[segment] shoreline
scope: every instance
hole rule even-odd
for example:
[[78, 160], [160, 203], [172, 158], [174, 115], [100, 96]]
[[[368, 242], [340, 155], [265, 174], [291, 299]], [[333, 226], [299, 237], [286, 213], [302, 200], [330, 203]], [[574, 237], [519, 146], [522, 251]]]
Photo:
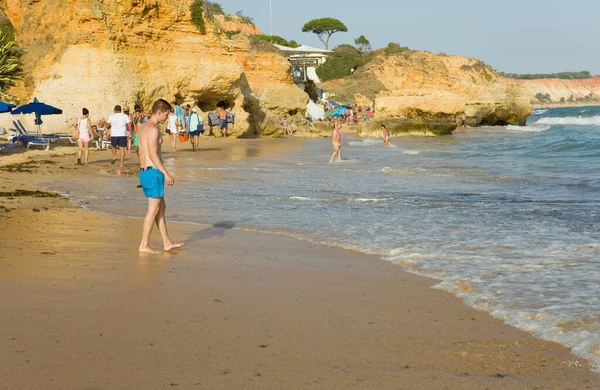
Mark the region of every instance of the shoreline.
[[544, 104], [534, 104], [532, 105], [534, 109], [547, 108], [568, 108], [566, 107], [573, 108], [594, 107], [599, 107], [600, 105], [600, 101], [595, 103], [584, 104], [580, 103], [570, 103], [562, 104], [558, 103]]
[[[181, 252], [141, 258], [136, 252], [141, 220], [95, 213], [73, 205], [64, 198], [3, 197], [0, 214], [6, 228], [0, 239], [4, 252], [0, 255], [1, 307], [11, 318], [0, 326], [11, 344], [0, 356], [3, 374], [11, 388], [39, 387], [52, 388], [76, 387], [125, 388], [184, 386], [188, 388], [340, 387], [359, 388], [396, 388], [401, 384], [409, 388], [517, 388], [532, 387], [563, 388], [567, 380], [578, 388], [600, 386], [600, 375], [587, 370], [585, 361], [572, 355], [564, 346], [538, 339], [470, 307], [448, 292], [430, 288], [438, 281], [411, 274], [375, 256], [316, 244], [283, 235], [245, 230], [221, 223], [210, 227], [169, 222], [174, 237], [188, 236], [188, 245]], [[8, 172], [0, 165], [1, 193], [29, 188], [48, 174], [83, 177], [115, 169], [98, 155], [109, 151], [92, 152], [90, 166], [73, 168], [72, 150], [33, 153], [38, 162], [19, 172]], [[201, 152], [217, 163], [224, 156], [246, 159], [248, 143], [259, 149], [276, 143], [283, 148], [291, 146], [284, 140], [201, 140]], [[119, 356], [115, 367], [106, 356]], [[28, 364], [37, 368], [32, 376]], [[135, 173], [135, 163], [126, 167]], [[51, 233], [53, 241], [44, 238]]]

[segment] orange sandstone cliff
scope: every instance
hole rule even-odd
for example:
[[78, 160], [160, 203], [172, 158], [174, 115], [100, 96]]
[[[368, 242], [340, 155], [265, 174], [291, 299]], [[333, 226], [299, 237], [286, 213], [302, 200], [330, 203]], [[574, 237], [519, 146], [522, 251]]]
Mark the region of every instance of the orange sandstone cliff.
[[236, 116], [235, 133], [265, 135], [277, 133], [277, 114], [302, 115], [308, 101], [307, 95], [294, 85], [289, 74], [289, 63], [280, 53], [244, 34], [235, 35], [230, 39], [219, 31], [258, 30], [246, 24], [236, 24], [236, 17], [227, 18], [223, 27], [206, 21], [207, 35], [202, 35], [191, 21], [190, 8], [191, 0], [54, 0], [42, 1], [20, 0], [0, 0], [0, 6], [15, 27], [18, 44], [23, 48], [24, 80], [11, 92], [26, 102], [34, 97], [63, 109], [64, 115], [44, 118], [46, 130], [61, 130], [73, 121], [84, 106], [89, 109], [95, 121], [108, 116], [116, 104], [126, 105], [141, 104], [146, 110], [158, 98], [194, 105], [204, 112], [214, 110], [218, 102], [227, 100]]
[[531, 92], [531, 101], [535, 104], [600, 104], [600, 76], [595, 76], [588, 79], [573, 80], [555, 79], [519, 80], [509, 79], [515, 83], [524, 86]]
[[393, 134], [438, 135], [450, 134], [456, 129], [462, 115], [466, 115], [469, 126], [488, 125], [523, 124], [531, 113], [530, 94], [527, 89], [501, 77], [489, 66], [476, 59], [414, 51], [407, 49], [400, 52], [387, 55], [381, 50], [376, 59], [368, 64], [353, 75], [344, 79], [323, 83], [322, 88], [346, 99], [353, 95], [353, 100], [362, 105], [373, 104], [376, 110], [375, 122], [361, 124], [360, 133], [366, 136], [380, 134], [380, 126], [383, 122]]

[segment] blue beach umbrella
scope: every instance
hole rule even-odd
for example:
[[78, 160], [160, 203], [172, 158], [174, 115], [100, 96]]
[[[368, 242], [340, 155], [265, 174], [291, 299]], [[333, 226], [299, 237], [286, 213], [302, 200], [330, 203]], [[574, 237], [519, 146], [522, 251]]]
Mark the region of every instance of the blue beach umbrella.
[[12, 109], [16, 107], [16, 105], [15, 104], [7, 103], [0, 101], [0, 113], [12, 112], [11, 111]]
[[42, 123], [41, 116], [44, 115], [49, 115], [62, 114], [62, 110], [47, 104], [40, 102], [35, 97], [33, 102], [23, 105], [11, 111], [11, 114], [15, 115], [24, 114], [35, 114], [35, 123], [38, 128], [38, 133], [41, 133], [40, 127]]

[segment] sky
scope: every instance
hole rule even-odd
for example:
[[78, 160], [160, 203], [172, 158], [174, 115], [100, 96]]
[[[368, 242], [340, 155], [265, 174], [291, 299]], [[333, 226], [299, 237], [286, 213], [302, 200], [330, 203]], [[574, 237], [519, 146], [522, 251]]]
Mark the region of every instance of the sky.
[[499, 0], [350, 0], [332, 1], [322, 0], [217, 0], [229, 14], [241, 10], [244, 15], [251, 17], [264, 34], [270, 34], [270, 1], [273, 7], [273, 34], [310, 46], [324, 47], [315, 34], [301, 32], [302, 26], [309, 20], [325, 17], [332, 17], [340, 20], [348, 27], [348, 32], [333, 34], [330, 43], [330, 49], [340, 44], [353, 44], [355, 38], [364, 34], [374, 48], [384, 47], [391, 41], [412, 49], [465, 56], [480, 59], [499, 71], [513, 73], [553, 73], [565, 71], [588, 71], [600, 75], [600, 0]]

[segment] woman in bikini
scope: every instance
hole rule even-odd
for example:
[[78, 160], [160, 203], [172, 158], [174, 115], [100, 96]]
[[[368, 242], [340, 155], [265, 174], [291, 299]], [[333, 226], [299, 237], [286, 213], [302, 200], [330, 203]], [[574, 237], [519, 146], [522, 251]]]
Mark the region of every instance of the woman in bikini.
[[389, 136], [389, 131], [385, 125], [383, 124], [380, 126], [382, 127], [383, 141], [386, 148], [389, 147], [389, 140], [390, 134]]

